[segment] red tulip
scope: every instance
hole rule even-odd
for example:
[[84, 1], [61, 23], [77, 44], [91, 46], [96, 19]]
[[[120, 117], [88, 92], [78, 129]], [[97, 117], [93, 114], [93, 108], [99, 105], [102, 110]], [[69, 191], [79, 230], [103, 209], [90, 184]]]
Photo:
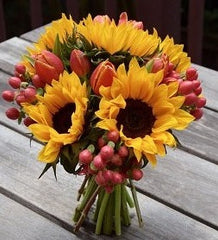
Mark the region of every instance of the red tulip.
[[57, 80], [59, 79], [59, 75], [64, 71], [64, 67], [62, 62], [60, 58], [58, 57], [53, 53], [46, 50], [43, 50], [41, 53], [34, 56], [35, 60], [35, 66], [36, 74], [39, 75], [40, 79], [46, 83], [50, 84], [53, 79]]
[[99, 95], [99, 89], [101, 86], [105, 86], [106, 87], [111, 86], [113, 81], [113, 77], [116, 75], [116, 71], [114, 65], [110, 62], [107, 59], [99, 64], [93, 72], [90, 79], [90, 84], [95, 94]]
[[73, 50], [72, 51], [70, 57], [70, 64], [71, 70], [75, 72], [79, 77], [85, 76], [86, 74], [90, 72], [90, 62], [88, 58], [82, 51], [75, 49]]

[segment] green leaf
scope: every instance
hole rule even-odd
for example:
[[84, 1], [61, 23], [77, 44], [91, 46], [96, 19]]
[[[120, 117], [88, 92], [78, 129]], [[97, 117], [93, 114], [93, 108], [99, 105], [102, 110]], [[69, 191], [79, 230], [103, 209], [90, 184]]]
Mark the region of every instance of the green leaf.
[[56, 167], [57, 161], [53, 162], [55, 163], [47, 163], [45, 167], [42, 172], [38, 178], [39, 180], [52, 166], [54, 174], [56, 180], [57, 180], [56, 169]]
[[58, 56], [61, 57], [61, 44], [58, 33], [57, 36], [56, 36], [53, 50], [53, 53]]
[[35, 63], [35, 61], [32, 57], [28, 55], [24, 55], [23, 57], [25, 61], [26, 59], [33, 67]]

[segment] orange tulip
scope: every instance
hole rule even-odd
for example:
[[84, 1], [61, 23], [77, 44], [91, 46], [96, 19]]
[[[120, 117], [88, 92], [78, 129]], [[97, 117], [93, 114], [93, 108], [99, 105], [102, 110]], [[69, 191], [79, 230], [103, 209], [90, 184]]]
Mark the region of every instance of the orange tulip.
[[40, 78], [43, 82], [50, 84], [53, 79], [57, 80], [59, 79], [59, 75], [64, 71], [64, 67], [62, 62], [60, 58], [58, 57], [53, 53], [46, 50], [43, 50], [41, 53], [34, 56], [35, 62], [35, 67], [36, 73]]
[[113, 81], [113, 77], [116, 76], [116, 70], [113, 64], [107, 60], [105, 60], [99, 64], [93, 72], [90, 79], [90, 84], [95, 94], [99, 95], [99, 89], [101, 86], [105, 86], [106, 87], [111, 86]]
[[90, 62], [88, 58], [82, 51], [75, 49], [73, 50], [72, 51], [70, 57], [70, 66], [72, 71], [73, 71], [80, 77], [84, 76], [90, 72]]

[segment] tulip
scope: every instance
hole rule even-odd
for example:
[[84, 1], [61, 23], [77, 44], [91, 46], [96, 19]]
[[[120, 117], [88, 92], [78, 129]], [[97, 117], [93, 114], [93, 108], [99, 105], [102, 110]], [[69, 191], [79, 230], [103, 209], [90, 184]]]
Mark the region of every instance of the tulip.
[[53, 79], [57, 80], [59, 79], [59, 75], [64, 71], [64, 67], [62, 62], [61, 59], [51, 52], [47, 51], [48, 50], [44, 50], [40, 53], [33, 57], [35, 60], [35, 66], [36, 74], [39, 75], [40, 79], [46, 83], [51, 84], [51, 82]]
[[113, 77], [116, 75], [116, 71], [114, 65], [110, 62], [107, 59], [99, 64], [93, 72], [90, 78], [90, 84], [95, 94], [99, 95], [99, 89], [101, 86], [105, 86], [106, 87], [111, 86], [113, 81]]
[[94, 20], [93, 18], [94, 22], [96, 22], [102, 23], [106, 22], [110, 23], [111, 21], [111, 20], [108, 15], [99, 15], [95, 16]]
[[79, 77], [83, 77], [84, 76], [90, 72], [90, 68], [91, 68], [89, 59], [88, 58], [82, 51], [75, 49], [73, 50], [72, 51], [70, 57], [70, 64], [71, 70], [75, 72]]
[[143, 29], [143, 23], [141, 21], [129, 20], [128, 22], [128, 16], [126, 12], [122, 12], [120, 15], [118, 25], [129, 22], [133, 24], [133, 27], [139, 29]]

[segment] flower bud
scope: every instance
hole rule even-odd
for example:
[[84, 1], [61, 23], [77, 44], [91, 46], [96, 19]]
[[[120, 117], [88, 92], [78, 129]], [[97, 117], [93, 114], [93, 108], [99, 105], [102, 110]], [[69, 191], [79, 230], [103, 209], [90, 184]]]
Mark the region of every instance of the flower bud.
[[75, 49], [73, 50], [72, 51], [70, 57], [70, 66], [72, 71], [73, 71], [80, 77], [84, 76], [90, 72], [90, 68], [91, 68], [89, 59], [88, 58], [82, 51]]
[[179, 86], [178, 92], [183, 95], [186, 95], [192, 92], [193, 90], [193, 83], [190, 81], [182, 81]]
[[14, 91], [8, 90], [6, 90], [2, 92], [2, 98], [6, 101], [10, 102], [14, 101], [15, 94]]
[[112, 181], [113, 184], [121, 184], [123, 181], [124, 180], [122, 175], [118, 172], [113, 172], [113, 176]]
[[143, 29], [143, 22], [139, 21], [131, 20], [128, 21], [128, 16], [126, 12], [122, 12], [120, 15], [118, 25], [129, 22], [133, 24], [133, 27], [139, 29]]
[[99, 15], [95, 16], [93, 20], [95, 21], [93, 22], [97, 22], [102, 23], [106, 22], [110, 23], [111, 21], [111, 20], [108, 15]]
[[19, 118], [20, 114], [19, 110], [13, 107], [14, 108], [9, 108], [6, 112], [6, 116], [10, 119], [15, 120]]
[[23, 64], [19, 63], [15, 65], [15, 71], [18, 73], [23, 75], [24, 73], [25, 75], [26, 69], [26, 68]]
[[37, 88], [44, 88], [44, 87], [46, 83], [41, 80], [39, 76], [40, 75], [35, 74], [32, 78], [32, 84]]
[[28, 117], [26, 117], [23, 121], [24, 125], [27, 127], [30, 125], [35, 123], [35, 122], [32, 118]]
[[113, 77], [116, 75], [116, 71], [114, 65], [110, 62], [107, 60], [105, 60], [98, 65], [93, 72], [90, 78], [90, 84], [95, 94], [99, 95], [99, 89], [101, 86], [105, 86], [106, 87], [111, 86], [113, 81]]
[[95, 156], [92, 162], [94, 167], [98, 170], [100, 170], [104, 168], [105, 166], [105, 164], [101, 156], [101, 154], [100, 156], [99, 154]]
[[196, 103], [198, 98], [195, 93], [189, 93], [191, 94], [187, 94], [185, 97], [185, 100], [184, 105], [190, 106], [191, 105], [195, 104]]
[[93, 158], [92, 153], [87, 149], [85, 149], [79, 153], [79, 160], [81, 164], [90, 164]]
[[123, 162], [123, 161], [120, 156], [119, 154], [114, 154], [110, 160], [111, 163], [116, 166], [121, 166]]
[[108, 160], [112, 157], [114, 153], [114, 149], [110, 146], [108, 145], [106, 145], [102, 147], [100, 151], [100, 155], [103, 160]]
[[143, 177], [143, 173], [141, 169], [134, 168], [132, 171], [132, 175], [131, 173], [132, 179], [133, 179], [137, 181], [138, 181]]
[[36, 89], [33, 87], [27, 87], [24, 91], [24, 97], [25, 97], [27, 102], [33, 102], [36, 98]]
[[199, 120], [203, 115], [203, 110], [200, 108], [196, 108], [196, 109], [190, 112], [195, 118], [195, 120]]
[[17, 89], [19, 88], [21, 83], [21, 79], [17, 77], [13, 76], [14, 77], [10, 77], [8, 81], [9, 84], [12, 88]]
[[116, 143], [118, 141], [120, 136], [118, 131], [114, 130], [110, 131], [107, 133], [107, 138], [108, 140], [113, 142]]
[[200, 93], [201, 95], [202, 89], [202, 87], [197, 87], [199, 88], [194, 89], [194, 93], [198, 96]]
[[124, 145], [120, 147], [118, 151], [119, 156], [123, 158], [127, 157], [129, 155], [128, 148]]
[[201, 97], [197, 99], [196, 106], [197, 108], [201, 108], [205, 106], [206, 102], [206, 98], [202, 97]]
[[186, 79], [190, 81], [197, 80], [198, 76], [197, 70], [195, 68], [191, 67], [187, 69], [186, 72]]
[[60, 58], [58, 57], [53, 53], [49, 51], [45, 50], [44, 50], [39, 54], [38, 54], [33, 57], [35, 60], [35, 66], [36, 74], [39, 75], [40, 79], [46, 83], [50, 84], [53, 79], [57, 80], [59, 79], [59, 75], [64, 71], [64, 67], [62, 62]]

